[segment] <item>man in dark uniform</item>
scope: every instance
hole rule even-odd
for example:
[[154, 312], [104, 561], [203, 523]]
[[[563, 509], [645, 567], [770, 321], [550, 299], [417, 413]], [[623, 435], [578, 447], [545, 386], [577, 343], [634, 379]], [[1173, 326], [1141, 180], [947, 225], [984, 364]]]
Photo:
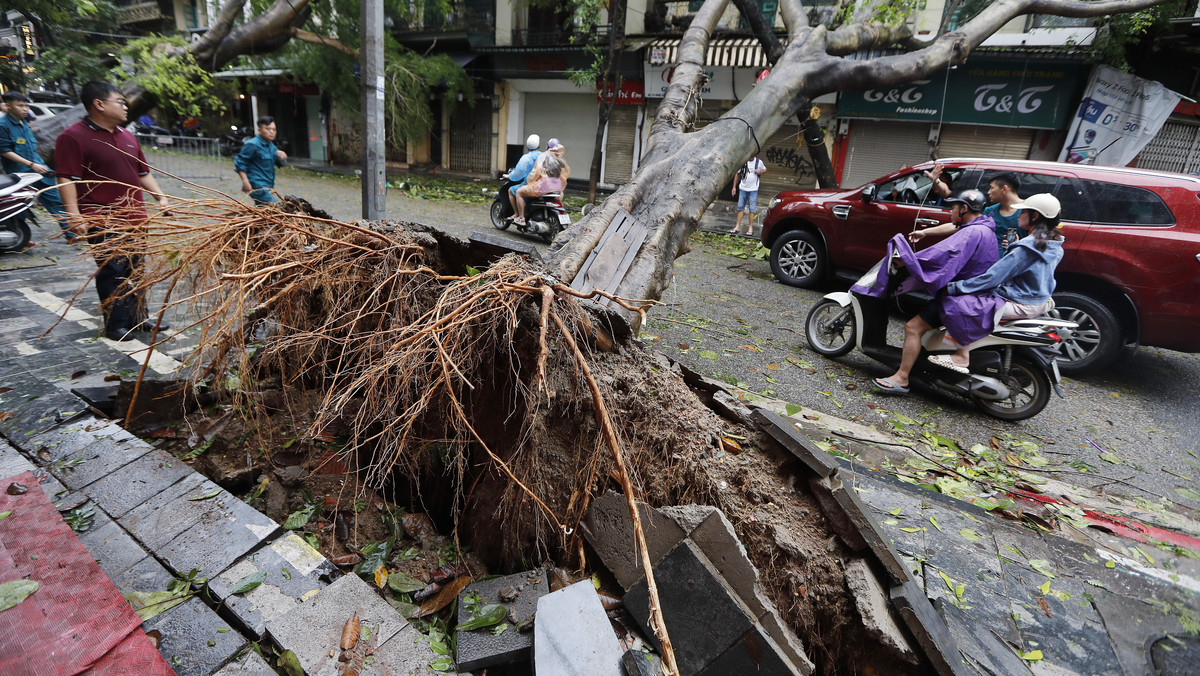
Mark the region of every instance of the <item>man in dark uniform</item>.
[[[149, 170], [145, 157], [134, 135], [118, 125], [127, 121], [128, 105], [120, 90], [107, 82], [89, 82], [81, 90], [81, 102], [87, 110], [87, 117], [64, 130], [56, 141], [55, 158], [60, 194], [71, 223], [71, 232], [79, 236], [86, 235], [90, 244], [100, 244], [106, 237], [106, 231], [115, 221], [144, 222], [148, 218], [142, 194], [143, 189], [155, 197], [160, 207], [168, 206], [168, 199]], [[140, 255], [130, 253], [95, 258], [99, 268], [95, 281], [105, 317], [105, 336], [113, 340], [130, 340], [130, 332], [149, 330], [140, 298], [125, 293], [128, 280], [140, 264]]]
[[[53, 173], [38, 153], [37, 148], [37, 141], [27, 120], [30, 99], [17, 92], [5, 92], [2, 98], [7, 108], [6, 114], [0, 116], [0, 165], [6, 173], [36, 173], [44, 176], [40, 188], [50, 188], [38, 194], [39, 203], [58, 221], [61, 228], [65, 231], [69, 228], [65, 210], [55, 185]], [[68, 242], [72, 238], [68, 232]]]

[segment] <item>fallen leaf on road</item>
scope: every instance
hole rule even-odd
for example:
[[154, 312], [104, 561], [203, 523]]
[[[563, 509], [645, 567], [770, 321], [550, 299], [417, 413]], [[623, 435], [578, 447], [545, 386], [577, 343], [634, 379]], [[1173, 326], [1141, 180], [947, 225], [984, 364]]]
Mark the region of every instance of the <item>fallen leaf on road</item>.
[[451, 602], [456, 599], [458, 594], [472, 581], [470, 576], [461, 576], [444, 586], [438, 594], [424, 602], [418, 611], [414, 616], [418, 618], [427, 616], [436, 612], [447, 606]]
[[1039, 606], [1047, 617], [1051, 617], [1052, 615], [1050, 608], [1048, 604], [1044, 598], [1038, 598], [1037, 602]]
[[262, 584], [266, 577], [266, 571], [260, 571], [258, 572], [249, 574], [241, 578], [235, 584], [235, 588], [232, 595], [243, 594], [253, 590]]
[[198, 501], [207, 500], [217, 496], [221, 493], [222, 489], [219, 488], [204, 494], [188, 498], [189, 501]]
[[17, 605], [37, 591], [39, 584], [37, 581], [20, 579], [7, 582], [0, 584], [0, 611], [4, 611]]

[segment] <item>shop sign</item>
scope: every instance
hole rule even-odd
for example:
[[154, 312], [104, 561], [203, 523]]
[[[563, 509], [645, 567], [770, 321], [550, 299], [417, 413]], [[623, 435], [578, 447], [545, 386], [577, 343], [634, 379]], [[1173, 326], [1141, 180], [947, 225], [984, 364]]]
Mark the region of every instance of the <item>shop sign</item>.
[[[741, 100], [752, 90], [760, 69], [754, 68], [711, 67], [705, 68], [709, 80], [700, 92], [701, 98], [713, 100]], [[663, 98], [674, 71], [674, 66], [658, 66], [646, 64], [645, 69], [644, 89], [646, 98]]]
[[[615, 105], [640, 105], [644, 103], [644, 82], [640, 80], [626, 80], [622, 79], [616, 93]], [[606, 98], [611, 98], [613, 93], [613, 83], [609, 81], [604, 83], [597, 79], [597, 103], [601, 102], [602, 95]]]
[[850, 117], [1005, 126], [1025, 128], [1058, 129], [1065, 127], [1078, 96], [1081, 67], [1076, 65], [1018, 64], [993, 61], [980, 61], [952, 70], [947, 78], [944, 72], [933, 77], [891, 87], [857, 92], [842, 92], [838, 105], [838, 117]]
[[31, 58], [37, 56], [36, 45], [32, 27], [28, 24], [21, 24], [19, 27], [21, 47], [24, 52], [26, 57]]

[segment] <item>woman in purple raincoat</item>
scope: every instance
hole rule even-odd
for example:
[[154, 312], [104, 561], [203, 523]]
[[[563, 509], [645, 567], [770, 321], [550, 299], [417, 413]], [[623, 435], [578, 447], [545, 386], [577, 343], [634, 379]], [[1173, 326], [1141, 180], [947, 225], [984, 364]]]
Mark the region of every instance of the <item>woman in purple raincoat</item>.
[[945, 326], [949, 337], [960, 344], [967, 345], [989, 334], [1000, 302], [993, 294], [985, 293], [950, 296], [945, 293], [946, 286], [952, 282], [971, 278], [984, 273], [998, 260], [993, 220], [982, 213], [986, 200], [979, 190], [968, 190], [944, 201], [951, 209], [952, 222], [960, 228], [949, 237], [919, 252], [915, 253], [903, 235], [897, 235], [888, 243], [888, 259], [892, 264], [881, 269], [872, 287], [853, 286], [850, 291], [873, 297], [888, 296], [889, 269], [901, 264], [909, 275], [895, 290], [895, 294], [923, 291], [934, 296], [905, 326], [905, 337], [900, 367], [891, 376], [874, 380], [876, 387], [887, 393], [908, 394], [909, 376], [920, 353], [922, 335], [936, 326]]

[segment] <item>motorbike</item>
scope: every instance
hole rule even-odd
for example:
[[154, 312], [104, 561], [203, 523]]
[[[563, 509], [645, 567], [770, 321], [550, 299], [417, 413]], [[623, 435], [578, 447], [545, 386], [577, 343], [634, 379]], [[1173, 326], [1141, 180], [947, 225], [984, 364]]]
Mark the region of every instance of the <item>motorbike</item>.
[[558, 233], [570, 226], [571, 222], [566, 210], [562, 203], [562, 193], [548, 193], [544, 195], [527, 199], [525, 208], [526, 220], [524, 224], [513, 222], [512, 218], [515, 214], [509, 199], [509, 189], [519, 183], [509, 179], [506, 173], [501, 180], [501, 186], [490, 209], [491, 222], [496, 229], [505, 230], [511, 225], [515, 225], [520, 232], [539, 236], [547, 243], [551, 242]]
[[[1073, 322], [1049, 318], [1031, 318], [1000, 321], [991, 334], [967, 346], [970, 355], [969, 374], [962, 374], [929, 361], [928, 354], [952, 354], [959, 346], [947, 341], [944, 327], [932, 329], [922, 336], [922, 350], [910, 377], [966, 397], [983, 413], [1002, 420], [1017, 422], [1039, 414], [1049, 402], [1051, 389], [1062, 398], [1061, 381], [1057, 361], [1063, 333], [1067, 335], [1079, 326]], [[887, 344], [886, 335], [890, 298], [874, 298], [851, 292], [832, 292], [812, 307], [805, 321], [805, 336], [810, 348], [824, 356], [834, 358], [845, 355], [856, 347], [866, 355], [892, 368], [899, 366], [902, 349]], [[868, 287], [872, 286], [884, 261], [880, 261], [858, 283]]]
[[22, 173], [18, 174], [0, 174], [0, 253], [19, 252], [27, 246], [31, 238], [29, 221], [33, 216], [30, 210], [38, 192], [37, 184], [41, 182], [42, 176], [35, 173]]
[[218, 140], [219, 151], [222, 156], [230, 157], [238, 154], [241, 150], [242, 146], [246, 140], [250, 139], [253, 135], [248, 127], [238, 127], [235, 125], [230, 127], [230, 132], [220, 136]]

